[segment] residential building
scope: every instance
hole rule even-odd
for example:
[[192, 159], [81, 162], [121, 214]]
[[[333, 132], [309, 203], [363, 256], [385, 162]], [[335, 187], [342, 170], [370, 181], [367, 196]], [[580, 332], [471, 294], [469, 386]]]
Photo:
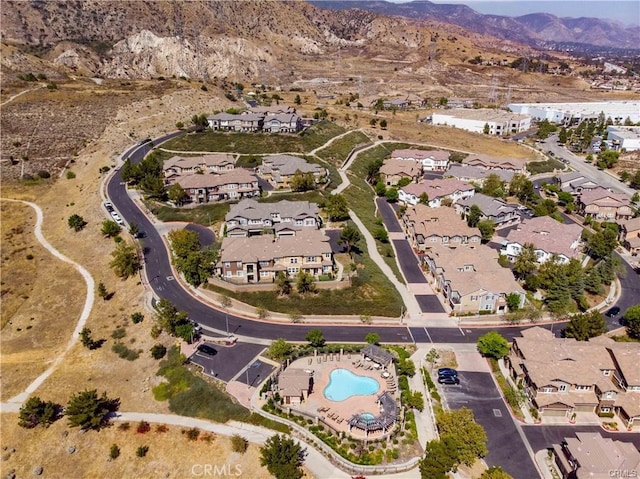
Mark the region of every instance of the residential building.
[[489, 175], [497, 175], [504, 183], [510, 183], [516, 173], [512, 170], [498, 168], [494, 169], [489, 169], [463, 164], [453, 163], [444, 174], [444, 177], [452, 177], [462, 181], [469, 182], [481, 186]]
[[405, 231], [410, 242], [414, 248], [421, 252], [439, 245], [447, 245], [453, 247], [464, 245], [481, 245], [481, 235], [478, 229], [469, 227], [466, 223], [456, 212], [453, 208], [446, 207], [434, 208], [421, 204], [407, 208], [402, 217]]
[[519, 306], [523, 306], [526, 299], [524, 290], [515, 279], [511, 271], [498, 265], [498, 253], [487, 246], [479, 244], [475, 247], [467, 247], [451, 248], [444, 246], [437, 247], [425, 252], [423, 260], [427, 267], [430, 280], [437, 291], [441, 291], [455, 315], [489, 313], [507, 313], [507, 295], [516, 294], [520, 298]]
[[620, 229], [620, 233], [619, 240], [622, 245], [633, 254], [637, 254], [640, 253], [640, 217], [619, 221]]
[[226, 233], [228, 237], [243, 237], [263, 234], [266, 230], [278, 236], [288, 235], [293, 236], [301, 229], [319, 229], [322, 223], [317, 204], [304, 201], [292, 201], [284, 200], [272, 203], [260, 203], [252, 199], [245, 199], [232, 206], [225, 218]]
[[609, 438], [603, 438], [599, 432], [576, 432], [574, 437], [567, 437], [559, 444], [552, 444], [554, 460], [560, 471], [563, 479], [608, 479], [616, 477], [636, 477], [640, 468], [640, 453], [633, 443], [629, 442], [615, 441]]
[[435, 125], [446, 125], [481, 134], [485, 133], [492, 135], [505, 135], [522, 132], [530, 129], [531, 125], [531, 117], [528, 115], [512, 113], [508, 111], [492, 109], [450, 109], [452, 110], [437, 111], [432, 114], [432, 123]]
[[334, 267], [333, 255], [329, 239], [324, 232], [313, 229], [304, 229], [298, 231], [295, 236], [276, 236], [266, 235], [242, 237], [229, 237], [223, 238], [217, 270], [221, 278], [227, 281], [237, 283], [244, 283], [273, 282], [278, 272], [282, 272], [293, 277], [301, 271], [308, 273], [317, 279], [322, 275], [328, 275], [333, 273]]
[[268, 181], [277, 188], [283, 188], [285, 189], [290, 187], [290, 183], [295, 174], [299, 172], [303, 174], [309, 173], [313, 175], [316, 182], [320, 182], [321, 179], [327, 176], [327, 169], [317, 164], [309, 163], [301, 158], [289, 155], [274, 155], [264, 157], [261, 165], [256, 168], [258, 175]]
[[621, 219], [625, 220], [633, 217], [630, 200], [624, 193], [614, 193], [602, 187], [598, 187], [588, 190], [584, 190], [578, 197], [577, 205], [579, 213], [586, 217], [590, 217], [599, 221], [604, 220], [613, 221]]
[[294, 133], [300, 131], [302, 128], [302, 120], [296, 113], [277, 113], [279, 114], [269, 115], [264, 118], [263, 125], [263, 130], [272, 133]]
[[163, 170], [165, 178], [168, 179], [187, 174], [202, 173], [218, 173], [235, 169], [235, 159], [233, 155], [226, 153], [218, 153], [199, 156], [189, 156], [185, 157], [179, 156], [174, 156], [163, 162]]
[[472, 197], [475, 193], [475, 189], [473, 185], [453, 178], [439, 178], [435, 179], [424, 180], [418, 183], [413, 183], [399, 189], [399, 200], [408, 205], [415, 205], [419, 203], [422, 194], [426, 193], [429, 199], [428, 205], [434, 208], [441, 207], [443, 199], [448, 198], [454, 203], [462, 199]]
[[489, 219], [495, 224], [497, 228], [514, 225], [519, 223], [521, 219], [519, 212], [519, 206], [515, 204], [507, 204], [504, 200], [477, 193], [473, 197], [460, 200], [454, 205], [457, 214], [462, 215], [467, 218], [473, 205], [477, 205], [482, 214], [481, 219]]
[[640, 127], [636, 126], [620, 126], [608, 125], [607, 130], [608, 134], [607, 139], [612, 142], [613, 148], [616, 150], [620, 150], [633, 151], [640, 150]]
[[507, 108], [516, 113], [530, 115], [533, 119], [541, 121], [546, 120], [554, 123], [568, 125], [574, 125], [588, 119], [597, 119], [602, 115], [607, 119], [611, 118], [612, 122], [622, 124], [628, 118], [635, 123], [640, 122], [640, 101], [633, 101], [624, 100], [620, 101], [585, 102], [569, 103], [517, 103], [509, 104]]
[[[382, 107], [385, 109], [407, 109], [411, 103], [407, 99], [401, 98], [395, 98], [397, 99], [386, 100], [386, 99], [382, 101]], [[375, 103], [377, 104], [377, 100]]]
[[239, 200], [245, 198], [260, 196], [260, 189], [257, 178], [253, 173], [241, 168], [217, 174], [193, 174], [181, 176], [176, 178], [175, 182], [181, 185], [189, 197], [188, 201], [195, 203], [203, 203], [216, 202], [230, 200]]
[[421, 163], [424, 171], [445, 171], [449, 163], [449, 159], [450, 153], [442, 150], [430, 150], [408, 149], [400, 149], [398, 150], [394, 150], [391, 154], [391, 159], [396, 160], [416, 161]]
[[594, 413], [604, 415], [614, 414], [618, 416], [618, 423], [630, 428], [640, 426], [640, 343], [619, 343], [606, 336], [601, 336], [585, 341], [577, 341], [572, 338], [556, 338], [550, 330], [539, 327], [535, 327], [521, 331], [521, 337], [515, 337], [507, 361], [511, 375], [515, 381], [523, 385], [532, 406], [543, 416], [564, 417], [571, 418], [574, 413]]
[[264, 122], [264, 115], [248, 113], [250, 114], [231, 114], [223, 112], [209, 117], [207, 119], [210, 128], [215, 131], [217, 130], [243, 132], [257, 132], [262, 130]]
[[560, 175], [554, 178], [558, 186], [562, 191], [570, 193], [574, 195], [578, 195], [586, 190], [597, 188], [598, 184], [593, 180], [580, 172], [576, 171]]
[[525, 244], [529, 243], [534, 246], [539, 265], [554, 257], [559, 263], [567, 263], [573, 258], [579, 259], [583, 256], [580, 248], [582, 229], [579, 224], [563, 224], [547, 216], [526, 219], [513, 230], [508, 233], [500, 253], [508, 256], [509, 260], [514, 261], [521, 252]]
[[517, 158], [500, 158], [482, 154], [472, 154], [463, 160], [463, 164], [476, 167], [487, 170], [491, 170], [491, 172], [497, 172], [497, 170], [501, 170], [510, 171], [514, 173], [527, 174], [526, 165], [526, 160]]
[[265, 116], [281, 114], [295, 114], [297, 110], [293, 107], [285, 104], [276, 104], [278, 105], [262, 106], [253, 106], [240, 113], [243, 114], [257, 114]]
[[396, 186], [401, 179], [405, 178], [409, 180], [413, 183], [419, 181], [422, 177], [423, 173], [421, 163], [417, 161], [408, 161], [390, 158], [385, 160], [379, 172], [383, 181], [386, 186]]

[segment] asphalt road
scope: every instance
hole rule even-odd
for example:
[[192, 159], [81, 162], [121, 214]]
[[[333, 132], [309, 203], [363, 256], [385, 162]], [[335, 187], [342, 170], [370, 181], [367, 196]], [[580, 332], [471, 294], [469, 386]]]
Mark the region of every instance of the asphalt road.
[[[190, 361], [201, 366], [206, 374], [228, 382], [242, 370], [244, 365], [248, 363], [263, 350], [266, 346], [250, 343], [237, 343], [232, 346], [222, 346], [208, 342], [218, 353], [212, 356], [197, 351], [190, 357]], [[243, 379], [239, 377], [238, 380]]]
[[523, 425], [523, 431], [534, 452], [551, 447], [555, 443], [559, 443], [566, 437], [575, 437], [575, 432], [599, 432], [603, 437], [624, 442], [628, 442], [633, 443], [640, 451], [640, 436], [637, 432], [633, 433], [618, 432], [612, 433], [604, 431], [601, 427], [597, 426], [556, 425], [554, 426], [530, 425]]
[[378, 209], [378, 211], [387, 229], [387, 231], [391, 233], [395, 232], [402, 233], [403, 230], [398, 220], [396, 213], [391, 206], [385, 199], [381, 198], [377, 198], [376, 202]]
[[537, 469], [527, 450], [508, 409], [503, 400], [492, 378], [490, 373], [460, 371], [459, 376], [461, 385], [438, 385], [451, 410], [466, 407], [473, 410], [476, 422], [482, 425], [486, 432], [488, 440], [488, 453], [484, 459], [489, 466], [500, 466], [509, 474], [517, 479], [531, 479], [539, 477]]

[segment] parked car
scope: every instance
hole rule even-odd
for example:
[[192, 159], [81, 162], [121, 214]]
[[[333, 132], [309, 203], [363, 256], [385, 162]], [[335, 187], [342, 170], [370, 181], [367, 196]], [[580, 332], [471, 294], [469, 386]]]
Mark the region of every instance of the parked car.
[[209, 344], [203, 343], [204, 344], [200, 344], [197, 348], [197, 351], [210, 356], [213, 356], [217, 354], [217, 350]]
[[197, 322], [195, 320], [189, 319], [188, 322], [194, 326], [194, 331], [199, 333], [200, 331], [201, 333], [202, 329], [201, 325]]
[[115, 221], [120, 225], [124, 225], [124, 222], [118, 213], [114, 212], [111, 212], [111, 215], [114, 221]]
[[455, 385], [459, 385], [460, 381], [458, 377], [456, 376], [442, 376], [438, 377], [438, 384]]
[[450, 368], [442, 368], [438, 369], [438, 377], [451, 376], [457, 377], [458, 374], [457, 370]]
[[605, 315], [612, 318], [616, 316], [620, 313], [620, 308], [616, 306], [613, 307], [606, 311]]
[[115, 211], [113, 206], [111, 202], [105, 202], [104, 205], [107, 211], [110, 212], [110, 213]]

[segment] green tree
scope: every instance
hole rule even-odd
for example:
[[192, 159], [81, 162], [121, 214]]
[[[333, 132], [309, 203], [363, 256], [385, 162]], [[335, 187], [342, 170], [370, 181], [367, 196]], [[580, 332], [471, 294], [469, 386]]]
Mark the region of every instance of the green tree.
[[189, 197], [187, 193], [184, 189], [180, 184], [176, 182], [170, 186], [167, 190], [167, 194], [170, 201], [179, 206], [183, 204]]
[[505, 472], [500, 466], [493, 466], [483, 472], [479, 479], [513, 479], [513, 477]]
[[478, 351], [484, 356], [496, 359], [504, 358], [509, 353], [509, 343], [501, 334], [496, 331], [490, 331], [478, 338], [477, 345]]
[[640, 189], [640, 168], [630, 179], [630, 186], [635, 189]]
[[70, 399], [65, 409], [65, 413], [68, 419], [69, 425], [73, 427], [79, 427], [84, 430], [91, 429], [98, 430], [106, 426], [109, 422], [109, 416], [118, 410], [120, 403], [119, 399], [111, 399], [106, 396], [106, 391], [99, 397], [96, 390], [86, 390], [73, 395]]
[[305, 339], [313, 347], [322, 347], [325, 343], [324, 337], [322, 331], [319, 329], [312, 329], [307, 332]]
[[92, 339], [92, 333], [90, 329], [85, 327], [80, 331], [79, 335], [81, 343], [85, 347], [90, 350], [96, 349], [97, 342]]
[[109, 295], [109, 294], [104, 283], [100, 281], [97, 286], [97, 294], [101, 299], [106, 300]]
[[401, 402], [408, 408], [415, 409], [421, 412], [424, 410], [424, 397], [422, 393], [418, 391], [403, 391], [401, 397]]
[[108, 237], [114, 237], [118, 235], [121, 231], [120, 225], [116, 222], [112, 220], [103, 220], [101, 230], [102, 234]]
[[380, 122], [380, 126], [383, 130], [386, 129], [388, 124], [386, 119], [382, 119]]
[[219, 252], [216, 248], [212, 247], [201, 250], [199, 238], [197, 232], [185, 229], [179, 230], [174, 230], [170, 232], [168, 236], [173, 256], [174, 263], [178, 271], [184, 275], [186, 281], [195, 287], [197, 287], [204, 283], [212, 275], [219, 256]]
[[155, 344], [150, 350], [150, 351], [152, 358], [157, 360], [161, 359], [166, 355], [167, 349], [164, 345], [160, 344]]
[[349, 211], [345, 197], [341, 195], [337, 194], [336, 195], [332, 195], [326, 200], [324, 209], [330, 221], [341, 221], [345, 220], [349, 218]]
[[381, 197], [386, 195], [387, 188], [384, 182], [382, 181], [378, 181], [375, 185], [375, 187], [374, 187], [376, 195]]
[[353, 247], [361, 238], [360, 232], [356, 226], [350, 223], [342, 228], [340, 236], [338, 243], [342, 245], [343, 244], [345, 245], [347, 253], [350, 253]]
[[509, 293], [506, 297], [507, 306], [510, 312], [511, 311], [515, 311], [519, 309], [521, 301], [521, 297], [518, 293], [512, 292], [513, 293]]
[[441, 439], [448, 436], [453, 437], [458, 446], [456, 457], [460, 462], [470, 466], [480, 457], [484, 457], [487, 453], [487, 436], [482, 426], [475, 422], [473, 411], [464, 407], [460, 409], [448, 411], [441, 411], [436, 416], [436, 420]]
[[291, 282], [290, 278], [283, 271], [279, 271], [276, 275], [275, 280], [275, 284], [279, 295], [286, 295], [290, 294], [292, 289]]
[[68, 224], [70, 228], [77, 232], [83, 229], [86, 224], [86, 223], [83, 217], [77, 214], [72, 214], [68, 219]]
[[412, 183], [412, 179], [409, 177], [402, 177], [397, 183], [397, 187], [400, 188], [401, 188], [408, 185]]
[[397, 362], [397, 369], [398, 375], [412, 377], [415, 375], [416, 371], [415, 363], [411, 359], [405, 358], [399, 358]]
[[111, 254], [114, 259], [110, 262], [110, 266], [116, 275], [124, 280], [136, 274], [141, 266], [140, 260], [134, 246], [130, 245], [123, 241], [117, 244], [115, 249]]
[[304, 462], [305, 454], [305, 450], [294, 439], [281, 435], [274, 435], [267, 439], [264, 446], [260, 450], [260, 462], [262, 466], [266, 467], [270, 474], [277, 479], [300, 479], [305, 475], [301, 467]]
[[628, 308], [624, 314], [624, 319], [626, 326], [627, 333], [629, 337], [640, 340], [640, 304]]
[[435, 348], [431, 348], [425, 357], [426, 361], [430, 363], [431, 367], [437, 362], [440, 357], [439, 353], [438, 352]]
[[596, 259], [601, 259], [611, 255], [611, 254], [615, 249], [618, 244], [617, 239], [617, 231], [612, 228], [604, 227], [598, 227], [595, 233], [587, 236], [587, 245], [590, 256]]
[[109, 456], [111, 460], [113, 460], [117, 459], [120, 455], [120, 448], [116, 445], [118, 444], [112, 444], [111, 448], [110, 446], [110, 451]]
[[300, 105], [301, 103], [301, 98], [299, 94], [298, 93], [295, 97], [294, 102], [296, 105]]
[[514, 272], [518, 278], [522, 279], [536, 271], [537, 265], [537, 256], [535, 250], [535, 246], [531, 243], [525, 243], [519, 254], [515, 258], [513, 269]]
[[308, 293], [312, 293], [316, 292], [316, 287], [314, 283], [314, 278], [311, 274], [301, 270], [298, 274], [296, 280], [296, 286], [298, 293], [303, 294]]
[[429, 197], [427, 193], [426, 192], [422, 192], [424, 193], [421, 193], [418, 199], [419, 204], [428, 205], [429, 203]]
[[503, 182], [499, 176], [499, 175], [491, 173], [493, 174], [488, 175], [483, 184], [482, 191], [483, 194], [494, 197], [503, 197], [504, 193]]
[[238, 434], [234, 434], [231, 439], [232, 450], [237, 453], [243, 454], [247, 451], [249, 443], [246, 439]]
[[534, 184], [523, 174], [515, 174], [510, 183], [509, 190], [509, 194], [517, 197], [521, 202], [525, 203], [529, 200], [533, 199], [535, 195]]
[[134, 237], [138, 237], [140, 233], [139, 227], [136, 222], [132, 222], [129, 224], [129, 228], [128, 231], [130, 235]]
[[138, 164], [133, 163], [129, 158], [127, 158], [120, 169], [121, 178], [125, 182], [137, 181], [139, 179], [140, 173]]
[[283, 361], [291, 352], [293, 348], [291, 344], [286, 342], [285, 338], [278, 338], [272, 342], [268, 349], [267, 354], [269, 358], [279, 361]]
[[372, 184], [377, 178], [379, 174], [379, 171], [383, 164], [383, 159], [377, 159], [369, 162], [366, 167], [367, 177], [367, 181]]
[[435, 440], [429, 441], [425, 446], [425, 455], [419, 464], [419, 468], [422, 479], [449, 479], [448, 472], [458, 465], [458, 449], [459, 445], [453, 436], [446, 436]]
[[490, 125], [487, 123], [486, 122], [483, 128], [483, 133], [488, 135], [490, 132]]
[[478, 222], [477, 226], [480, 231], [482, 240], [485, 242], [487, 242], [492, 238], [495, 231], [495, 223], [490, 219], [486, 219]]
[[[178, 311], [176, 307], [170, 301], [165, 298], [161, 298], [154, 306], [156, 320], [161, 328], [162, 328], [171, 335], [178, 336], [178, 328], [181, 326], [188, 325], [193, 327], [188, 320], [188, 314], [182, 311]], [[183, 331], [187, 334], [191, 331]]]
[[606, 322], [600, 312], [596, 311], [591, 311], [591, 312], [574, 315], [569, 322], [563, 332], [563, 336], [573, 338], [579, 341], [586, 341], [594, 337], [602, 335], [606, 332]]
[[385, 196], [388, 202], [393, 203], [397, 202], [399, 198], [398, 188], [393, 187], [386, 189]]
[[47, 427], [58, 419], [62, 412], [62, 407], [58, 404], [48, 401], [42, 401], [38, 396], [31, 396], [21, 407], [19, 411], [19, 426], [25, 428], [30, 429], [40, 425]]
[[371, 344], [378, 345], [380, 341], [380, 335], [377, 333], [369, 333], [367, 334], [366, 334], [364, 339], [366, 343]]
[[207, 118], [205, 114], [199, 114], [201, 115], [194, 114], [191, 119], [191, 123], [195, 126], [196, 130], [196, 132], [202, 132], [208, 127], [208, 123]]
[[482, 216], [482, 212], [479, 207], [475, 204], [473, 204], [470, 208], [467, 218], [467, 223], [469, 227], [477, 227], [478, 224]]
[[377, 240], [383, 243], [387, 243], [389, 242], [389, 238], [387, 230], [382, 226], [376, 227], [373, 233], [373, 237]]
[[289, 184], [292, 191], [296, 192], [300, 192], [309, 191], [315, 189], [316, 184], [315, 179], [312, 173], [303, 173], [299, 170], [296, 170]]

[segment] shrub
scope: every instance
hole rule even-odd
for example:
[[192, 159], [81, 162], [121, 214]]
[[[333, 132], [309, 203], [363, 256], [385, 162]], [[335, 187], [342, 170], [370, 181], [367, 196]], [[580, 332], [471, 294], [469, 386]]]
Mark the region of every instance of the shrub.
[[117, 459], [120, 455], [120, 449], [116, 444], [112, 444], [109, 455], [110, 459], [113, 460]]
[[119, 430], [123, 431], [127, 431], [129, 430], [131, 426], [129, 422], [123, 422], [125, 423], [121, 423], [118, 427]]
[[145, 457], [149, 449], [149, 447], [145, 445], [146, 446], [141, 446], [137, 448], [136, 452], [136, 456], [140, 458]]
[[140, 421], [135, 431], [139, 434], [144, 434], [150, 431], [151, 427], [149, 423], [143, 420], [144, 421]]
[[143, 314], [139, 312], [136, 312], [131, 315], [131, 319], [134, 324], [137, 324], [143, 321], [144, 320], [144, 316]]
[[66, 178], [69, 179], [74, 179], [76, 176], [74, 172], [70, 170], [69, 169], [66, 173]]
[[200, 430], [194, 427], [184, 432], [188, 440], [195, 441], [199, 438], [200, 434]]
[[139, 358], [139, 352], [128, 348], [121, 343], [115, 343], [112, 347], [112, 351], [116, 353], [120, 358], [125, 359], [131, 361], [135, 360]]
[[154, 359], [158, 360], [163, 358], [166, 354], [167, 349], [164, 345], [160, 344], [155, 344], [151, 349], [151, 355]]
[[156, 432], [159, 433], [164, 433], [168, 431], [168, 427], [166, 425], [162, 424], [158, 424], [156, 427]]
[[231, 438], [232, 451], [243, 454], [247, 451], [248, 445], [248, 441], [243, 437], [235, 433]]
[[114, 339], [121, 339], [125, 337], [126, 335], [126, 330], [123, 328], [117, 328], [112, 332], [111, 337]]

